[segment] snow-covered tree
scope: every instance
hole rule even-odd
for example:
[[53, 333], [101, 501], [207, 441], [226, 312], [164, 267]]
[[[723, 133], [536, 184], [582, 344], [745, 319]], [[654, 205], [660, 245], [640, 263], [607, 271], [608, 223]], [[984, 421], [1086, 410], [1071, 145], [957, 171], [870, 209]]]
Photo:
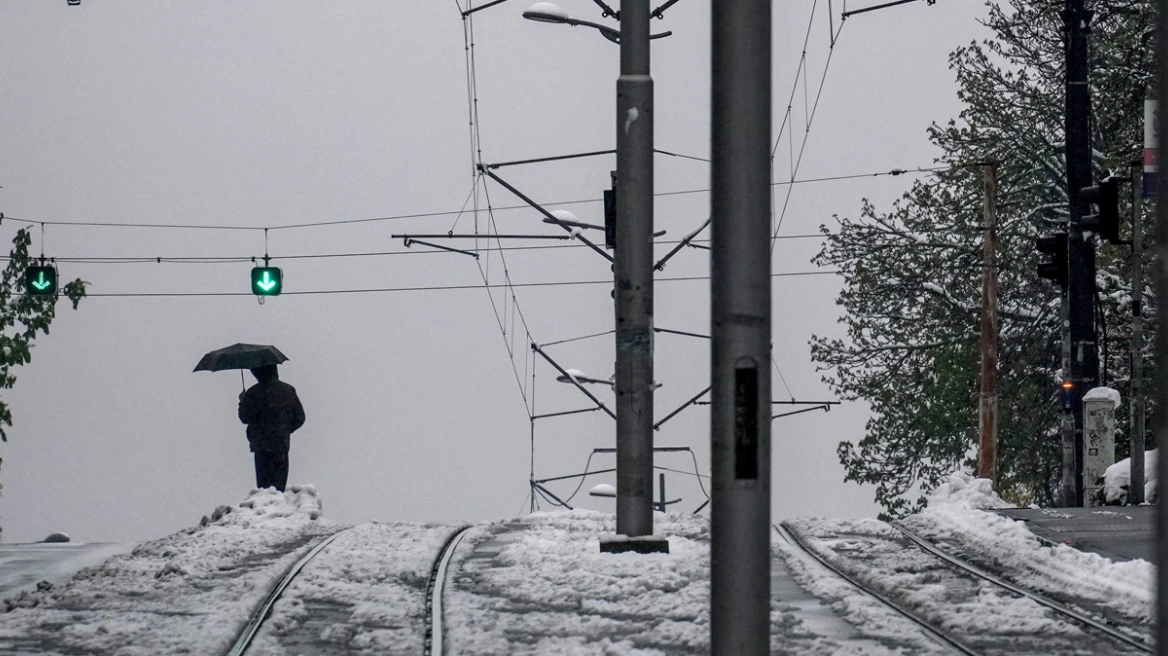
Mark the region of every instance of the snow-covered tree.
[[[1003, 496], [1017, 503], [1049, 504], [1057, 498], [1061, 463], [1057, 374], [1061, 364], [1060, 294], [1055, 284], [1038, 278], [1035, 238], [1064, 226], [1067, 216], [1064, 146], [1064, 42], [1060, 0], [1005, 0], [987, 2], [991, 38], [958, 49], [949, 56], [964, 107], [958, 118], [927, 130], [947, 169], [920, 180], [886, 212], [864, 202], [857, 217], [836, 217], [836, 225], [821, 227], [827, 239], [815, 263], [840, 269], [845, 282], [839, 298], [847, 339], [813, 338], [812, 353], [831, 388], [844, 399], [866, 401], [873, 411], [862, 440], [841, 442], [838, 450], [848, 480], [876, 485], [876, 499], [890, 515], [904, 514], [924, 505], [923, 493], [935, 487], [948, 472], [975, 463], [978, 431], [979, 336], [982, 259], [982, 162], [994, 160], [998, 164], [999, 408], [998, 482]], [[1142, 154], [1143, 100], [1152, 75], [1155, 3], [1151, 0], [1088, 1], [1095, 14], [1092, 37], [1092, 143], [1096, 180], [1113, 171], [1126, 177], [1129, 163]], [[1098, 250], [1098, 283], [1107, 331], [1106, 380], [1126, 394], [1130, 324], [1129, 249], [1102, 243]], [[1120, 452], [1127, 450], [1127, 436], [1121, 436]]]

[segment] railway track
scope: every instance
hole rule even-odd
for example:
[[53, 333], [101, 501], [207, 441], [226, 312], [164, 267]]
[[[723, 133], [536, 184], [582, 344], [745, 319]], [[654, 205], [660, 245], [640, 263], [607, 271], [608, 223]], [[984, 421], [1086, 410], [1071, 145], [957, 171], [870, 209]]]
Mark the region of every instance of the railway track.
[[248, 649], [264, 621], [270, 616], [272, 608], [284, 591], [306, 565], [330, 544], [343, 534], [352, 529], [346, 529], [330, 535], [319, 543], [288, 570], [277, 585], [271, 589], [264, 600], [250, 618], [227, 656], [242, 656]]
[[[456, 548], [471, 528], [465, 527], [456, 531], [447, 538], [438, 551], [431, 568], [429, 580], [425, 594], [425, 610], [423, 652], [426, 656], [441, 656], [443, 652], [443, 608], [442, 597], [450, 561]], [[252, 614], [229, 652], [227, 656], [244, 656], [265, 622], [272, 614], [273, 608], [285, 591], [309, 564], [337, 539], [355, 529], [349, 528], [333, 534], [322, 540], [291, 567], [269, 591], [263, 601]]]
[[[832, 562], [788, 527], [776, 525], [775, 529], [784, 540], [860, 590], [920, 627], [933, 640], [951, 653], [967, 656], [984, 656], [1015, 653], [1034, 654], [1132, 654], [1155, 653], [1152, 647], [1090, 616], [1078, 609], [1017, 586], [943, 551], [909, 529], [892, 524], [904, 539], [895, 541], [870, 535], [848, 535], [840, 537], [857, 556], [872, 551], [915, 550], [943, 566], [931, 573], [931, 583], [955, 590], [978, 591], [978, 586], [988, 584], [1015, 599], [1025, 599], [1038, 604], [1059, 619], [1079, 627], [1083, 634], [1079, 639], [1055, 634], [1044, 636], [1024, 636], [1005, 633], [996, 639], [985, 635], [956, 635], [944, 627], [937, 614], [921, 609], [919, 600], [915, 608], [904, 600], [909, 596], [897, 589], [877, 590], [837, 562]], [[865, 549], [861, 542], [866, 540], [871, 543]]]
[[878, 601], [901, 616], [920, 627], [926, 635], [939, 645], [952, 653], [964, 656], [982, 656], [977, 652], [973, 651], [943, 632], [936, 629], [922, 617], [885, 595], [870, 589], [848, 574], [828, 561], [815, 551], [809, 548], [797, 537], [780, 524], [774, 524], [775, 530], [787, 543], [813, 559], [822, 566], [848, 582], [861, 592]]
[[426, 614], [426, 635], [424, 641], [424, 656], [443, 656], [444, 650], [443, 618], [444, 612], [443, 595], [449, 562], [455, 550], [471, 527], [466, 527], [453, 534], [442, 548], [432, 570], [426, 597], [427, 601]]

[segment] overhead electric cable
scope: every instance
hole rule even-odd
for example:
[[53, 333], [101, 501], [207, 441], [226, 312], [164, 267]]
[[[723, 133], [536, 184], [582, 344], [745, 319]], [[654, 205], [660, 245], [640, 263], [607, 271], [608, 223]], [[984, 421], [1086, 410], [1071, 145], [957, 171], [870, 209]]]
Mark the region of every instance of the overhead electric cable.
[[[8, 216], [0, 217], [0, 223], [6, 220], [32, 225], [40, 224], [62, 226], [106, 228], [208, 230], [232, 230], [243, 231], [284, 230], [334, 226], [440, 217], [456, 217], [466, 210], [436, 211], [354, 219], [346, 219], [265, 226], [252, 226], [213, 224], [176, 224], [91, 221], [33, 220]], [[912, 173], [927, 174], [948, 170], [950, 166], [920, 167], [906, 169], [896, 168], [888, 171], [830, 176], [806, 179], [772, 182], [772, 188], [800, 184], [838, 181], [874, 177], [903, 175]], [[583, 198], [540, 203], [544, 206], [560, 206], [603, 202], [603, 198]], [[706, 193], [710, 191], [709, 187], [655, 193], [653, 197], [667, 197]], [[493, 207], [495, 212], [532, 209], [526, 204]]]
[[[483, 289], [484, 285], [475, 284], [471, 285], [446, 285], [379, 288], [287, 291], [281, 291], [281, 296], [377, 293], [427, 291], [445, 291]], [[129, 293], [87, 293], [85, 298], [102, 297], [208, 297], [253, 296], [252, 292], [151, 292]], [[568, 286], [613, 285], [613, 280], [571, 280], [567, 281], [514, 282], [488, 285], [487, 289], [526, 288]], [[772, 273], [771, 278], [801, 277], [838, 274], [838, 270], [810, 271]], [[684, 277], [658, 278], [655, 282], [686, 282], [710, 280], [709, 276], [682, 276]]]

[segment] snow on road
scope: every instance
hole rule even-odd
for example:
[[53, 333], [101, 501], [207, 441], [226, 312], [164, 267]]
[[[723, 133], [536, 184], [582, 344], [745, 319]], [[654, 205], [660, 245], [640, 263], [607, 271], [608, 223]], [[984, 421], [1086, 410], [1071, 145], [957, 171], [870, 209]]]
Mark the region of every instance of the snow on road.
[[1095, 606], [1111, 610], [1128, 624], [1149, 625], [1152, 619], [1154, 595], [1154, 567], [1144, 560], [1114, 562], [1097, 554], [1077, 550], [1068, 545], [1043, 545], [1023, 523], [981, 509], [1010, 506], [994, 494], [987, 479], [976, 479], [964, 474], [955, 474], [929, 498], [929, 506], [920, 513], [902, 520], [903, 524], [948, 551], [995, 573], [1014, 583], [1060, 600], [1089, 608]]
[[415, 656], [423, 653], [427, 585], [436, 556], [447, 539], [457, 531], [457, 527], [429, 524], [371, 523], [357, 526], [343, 533], [312, 560], [284, 592], [247, 653], [251, 656], [272, 656], [286, 654], [367, 654]]
[[294, 561], [322, 537], [339, 529], [335, 524], [319, 519], [322, 505], [314, 487], [291, 486], [286, 494], [270, 490], [255, 491], [239, 505], [221, 506], [198, 526], [137, 546], [130, 554], [112, 558], [100, 566], [82, 570], [71, 581], [6, 601], [9, 611], [0, 616], [0, 654], [210, 654], [226, 652], [252, 608], [257, 605], [271, 585]]

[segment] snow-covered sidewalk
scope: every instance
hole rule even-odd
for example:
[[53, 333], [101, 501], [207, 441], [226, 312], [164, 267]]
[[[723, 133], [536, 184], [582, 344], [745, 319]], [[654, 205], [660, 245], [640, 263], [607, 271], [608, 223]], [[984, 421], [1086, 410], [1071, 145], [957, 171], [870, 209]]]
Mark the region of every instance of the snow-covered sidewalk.
[[51, 654], [225, 654], [248, 616], [275, 580], [311, 546], [340, 527], [320, 519], [321, 505], [314, 487], [291, 486], [286, 494], [270, 490], [255, 491], [239, 505], [221, 506], [198, 526], [137, 546], [130, 554], [113, 558], [99, 566], [83, 570], [68, 582], [6, 601], [10, 611], [0, 616], [0, 653]]

